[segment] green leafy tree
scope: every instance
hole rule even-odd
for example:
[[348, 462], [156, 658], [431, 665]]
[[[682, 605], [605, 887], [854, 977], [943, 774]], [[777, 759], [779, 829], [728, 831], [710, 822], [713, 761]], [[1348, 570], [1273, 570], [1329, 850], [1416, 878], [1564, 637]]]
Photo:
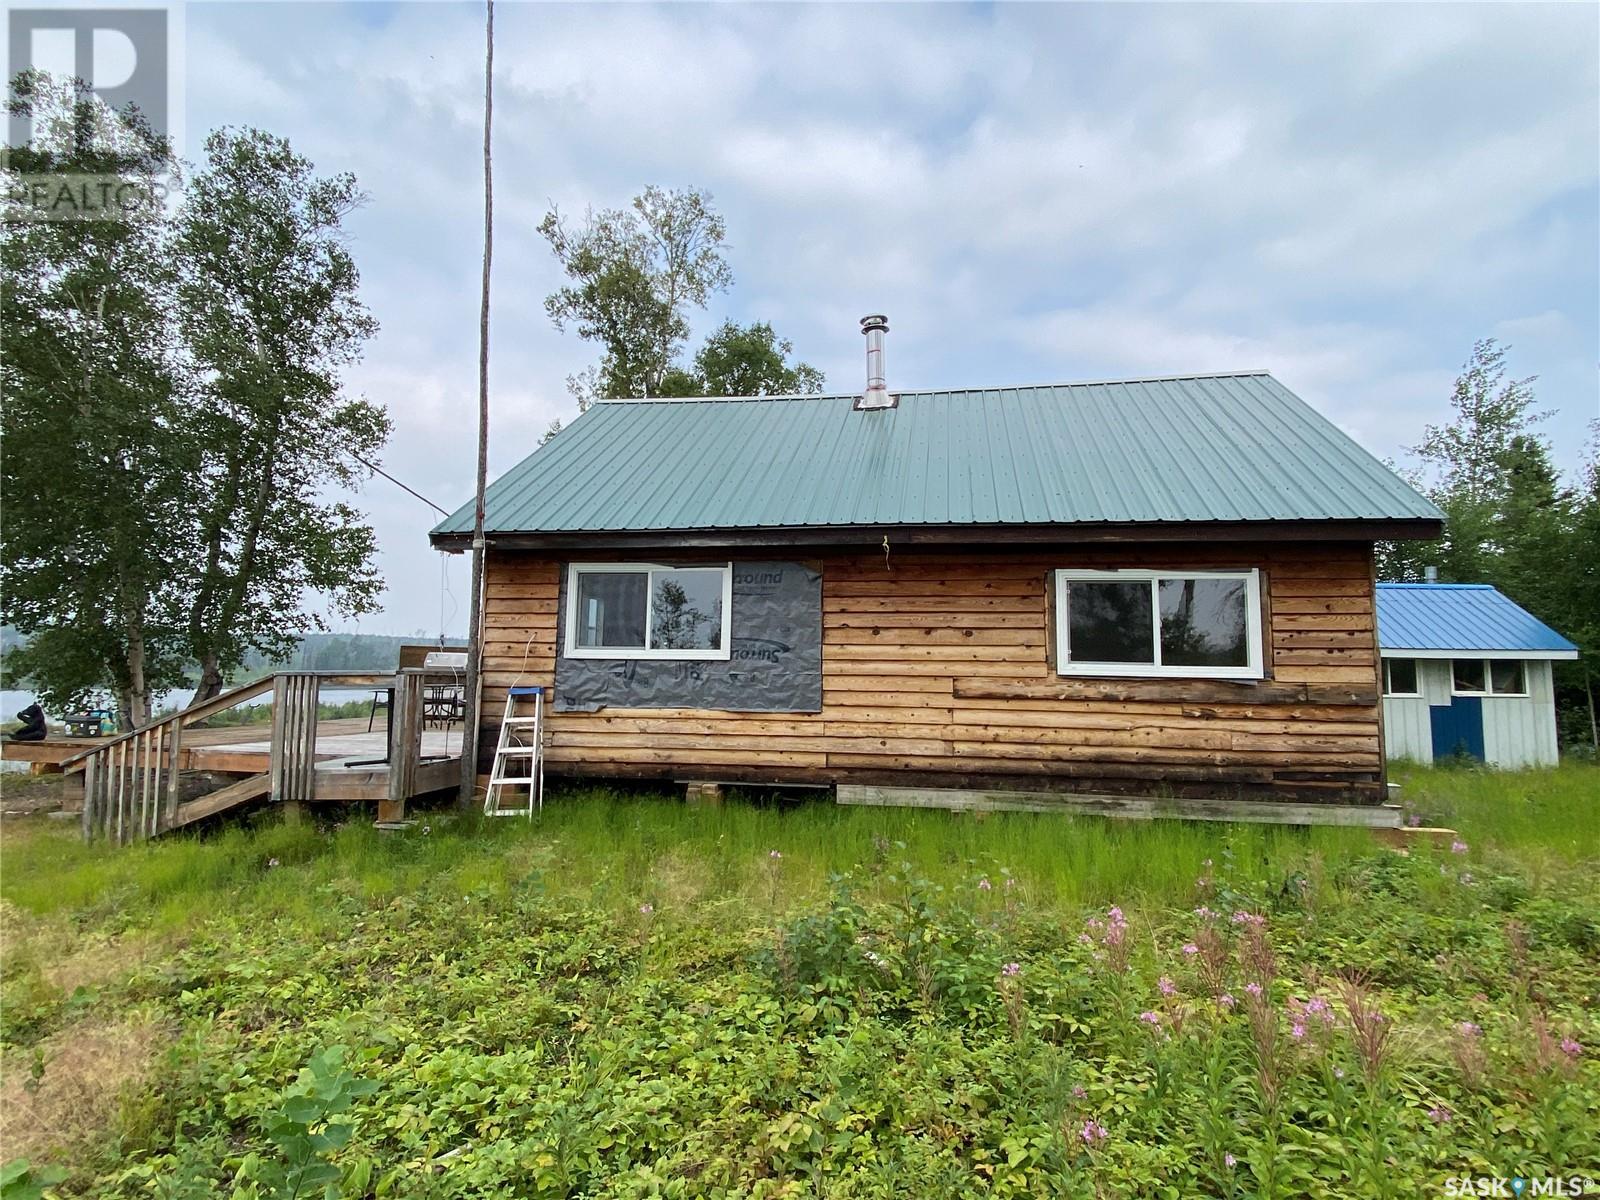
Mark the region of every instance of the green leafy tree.
[[1400, 472], [1446, 514], [1445, 531], [1437, 543], [1384, 543], [1379, 545], [1379, 565], [1382, 578], [1404, 581], [1422, 579], [1426, 565], [1436, 566], [1443, 580], [1484, 581], [1495, 570], [1507, 546], [1515, 544], [1530, 522], [1540, 521], [1560, 501], [1548, 446], [1535, 430], [1547, 414], [1535, 411], [1534, 379], [1507, 379], [1504, 349], [1491, 338], [1477, 342], [1454, 387], [1451, 403], [1455, 415], [1447, 424], [1425, 426], [1423, 441], [1409, 450], [1415, 464]]
[[[153, 693], [182, 681], [177, 588], [172, 566], [187, 550], [186, 493], [196, 463], [182, 408], [184, 383], [175, 336], [165, 214], [158, 206], [123, 213], [123, 220], [6, 221], [0, 231], [4, 273], [0, 346], [5, 464], [0, 491], [5, 517], [0, 566], [6, 620], [30, 640], [8, 656], [7, 675], [28, 678], [47, 705], [59, 709], [75, 706], [100, 687], [115, 691], [124, 727], [147, 720]], [[79, 82], [62, 83], [28, 72], [11, 83], [10, 109], [33, 120], [33, 141], [9, 153], [7, 175], [88, 175], [150, 187], [173, 168], [168, 146], [135, 114], [111, 114]]]
[[823, 390], [822, 371], [804, 362], [791, 362], [792, 342], [778, 337], [769, 323], [759, 321], [743, 327], [729, 320], [710, 335], [695, 356], [691, 370], [671, 369], [663, 379], [660, 394], [671, 396], [740, 396], [817, 394]]
[[376, 537], [355, 508], [327, 495], [358, 487], [389, 435], [390, 421], [381, 407], [343, 394], [339, 371], [355, 360], [376, 326], [358, 296], [359, 274], [343, 239], [343, 221], [362, 199], [351, 174], [322, 176], [281, 137], [249, 129], [216, 131], [207, 139], [205, 164], [189, 186], [175, 241], [181, 266], [179, 297], [183, 332], [200, 378], [192, 422], [205, 453], [194, 483], [196, 576], [186, 613], [187, 648], [202, 669], [195, 701], [214, 695], [251, 650], [283, 660], [304, 633], [325, 623], [303, 609], [306, 596], [320, 593], [331, 611], [347, 617], [375, 610], [382, 586], [373, 561]]
[[1477, 342], [1454, 387], [1451, 422], [1426, 428], [1422, 441], [1411, 450], [1415, 464], [1401, 472], [1445, 513], [1445, 533], [1437, 543], [1379, 543], [1379, 578], [1402, 581], [1422, 580], [1427, 566], [1436, 566], [1440, 581], [1490, 583], [1579, 645], [1582, 656], [1577, 664], [1557, 664], [1558, 706], [1570, 738], [1575, 710], [1587, 709], [1588, 739], [1596, 740], [1592, 663], [1600, 653], [1600, 566], [1600, 510], [1593, 450], [1577, 487], [1564, 484], [1538, 427], [1548, 414], [1537, 411], [1532, 379], [1507, 379], [1504, 349], [1491, 339]]
[[[570, 281], [546, 298], [546, 309], [558, 329], [575, 328], [581, 337], [601, 344], [601, 362], [567, 380], [582, 412], [596, 399], [665, 396], [809, 394], [822, 390], [822, 373], [806, 363], [790, 361], [793, 347], [762, 321], [743, 327], [729, 320], [711, 334], [687, 367], [680, 362], [690, 334], [689, 315], [694, 308], [705, 308], [712, 294], [730, 288], [733, 276], [723, 253], [726, 226], [705, 192], [648, 188], [628, 208], [588, 213], [582, 228], [573, 229], [552, 209], [539, 226]], [[558, 420], [540, 438], [541, 445], [561, 432]]]
[[604, 353], [598, 366], [568, 381], [582, 411], [596, 398], [655, 395], [689, 335], [688, 312], [691, 307], [704, 308], [712, 294], [730, 287], [732, 274], [723, 254], [725, 223], [712, 208], [710, 195], [696, 190], [669, 190], [651, 186], [633, 200], [630, 208], [589, 212], [581, 229], [571, 229], [556, 210], [549, 211], [538, 227], [571, 281], [546, 298], [546, 309], [558, 329], [574, 326], [580, 337], [599, 342]]

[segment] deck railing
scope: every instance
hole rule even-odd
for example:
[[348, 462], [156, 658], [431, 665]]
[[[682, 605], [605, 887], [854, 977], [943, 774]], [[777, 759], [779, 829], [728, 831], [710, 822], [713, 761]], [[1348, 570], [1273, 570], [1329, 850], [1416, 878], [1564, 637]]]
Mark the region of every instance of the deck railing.
[[[272, 801], [314, 799], [315, 740], [321, 687], [397, 688], [397, 694], [417, 691], [421, 684], [405, 687], [402, 678], [422, 673], [279, 672], [255, 680], [62, 760], [61, 767], [69, 771], [81, 763], [84, 776], [83, 834], [86, 842], [102, 837], [124, 844], [154, 836], [180, 823], [180, 781], [184, 730], [269, 692], [273, 695], [269, 788]], [[415, 760], [417, 737], [398, 741], [398, 762]]]

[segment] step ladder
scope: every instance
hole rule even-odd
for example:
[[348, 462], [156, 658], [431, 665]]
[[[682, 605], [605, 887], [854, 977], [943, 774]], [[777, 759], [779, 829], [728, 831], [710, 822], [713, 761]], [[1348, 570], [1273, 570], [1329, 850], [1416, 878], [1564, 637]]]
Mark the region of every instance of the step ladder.
[[547, 687], [511, 687], [508, 694], [483, 811], [489, 816], [523, 816], [530, 819], [538, 812], [542, 812], [543, 780], [544, 701]]

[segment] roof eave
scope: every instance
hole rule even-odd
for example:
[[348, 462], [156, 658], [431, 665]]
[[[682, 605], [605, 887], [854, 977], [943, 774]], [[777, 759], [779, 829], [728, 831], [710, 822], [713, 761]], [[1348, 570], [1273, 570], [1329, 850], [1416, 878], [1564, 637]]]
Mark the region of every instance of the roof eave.
[[1466, 647], [1453, 649], [1421, 648], [1380, 645], [1380, 654], [1385, 657], [1427, 659], [1434, 660], [1453, 659], [1538, 660], [1571, 661], [1579, 659], [1579, 650], [1504, 648], [1489, 649]]
[[[1340, 540], [1361, 541], [1434, 539], [1442, 532], [1442, 521], [1426, 517], [1308, 520], [1304, 519], [1219, 522], [1198, 521], [1117, 523], [785, 526], [710, 529], [640, 530], [485, 531], [490, 548], [514, 550], [707, 549], [798, 546], [845, 549], [890, 544], [954, 546], [991, 543], [1054, 544], [1209, 541], [1219, 540], [1296, 541]], [[442, 551], [460, 552], [471, 548], [471, 533], [431, 531], [430, 545]]]

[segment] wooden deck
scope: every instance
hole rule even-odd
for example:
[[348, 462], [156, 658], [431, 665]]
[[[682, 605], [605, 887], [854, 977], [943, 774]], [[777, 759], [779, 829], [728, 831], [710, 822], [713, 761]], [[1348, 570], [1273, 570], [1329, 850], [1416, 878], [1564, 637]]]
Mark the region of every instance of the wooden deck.
[[[349, 796], [348, 780], [335, 780], [335, 775], [370, 775], [375, 771], [386, 772], [386, 765], [370, 766], [365, 761], [384, 758], [388, 733], [382, 715], [369, 733], [364, 717], [321, 721], [317, 725], [316, 752], [319, 793], [324, 773], [329, 776], [330, 798], [377, 799], [382, 794]], [[259, 774], [270, 770], [271, 727], [264, 723], [213, 728], [197, 727], [186, 730], [179, 758], [179, 769], [236, 774]], [[0, 742], [0, 760], [31, 763], [36, 774], [61, 773], [64, 760], [106, 744], [109, 739], [54, 736], [40, 742]], [[442, 757], [459, 758], [462, 736], [460, 730], [427, 729], [421, 733], [421, 754], [425, 760]], [[82, 774], [82, 762], [69, 767], [68, 774]]]
[[[262, 800], [288, 804], [377, 801], [380, 825], [403, 821], [410, 799], [453, 787], [459, 778], [462, 732], [424, 725], [424, 688], [458, 683], [452, 673], [406, 667], [394, 674], [282, 672], [253, 681], [179, 713], [169, 714], [133, 732], [98, 738], [56, 737], [39, 742], [3, 742], [0, 751], [6, 761], [29, 762], [36, 773], [61, 773], [64, 808], [80, 810], [86, 840], [103, 837], [123, 843], [153, 836]], [[360, 718], [317, 721], [318, 702], [322, 687], [389, 689], [395, 729]], [[226, 711], [272, 696], [271, 722], [207, 727], [204, 721]]]

